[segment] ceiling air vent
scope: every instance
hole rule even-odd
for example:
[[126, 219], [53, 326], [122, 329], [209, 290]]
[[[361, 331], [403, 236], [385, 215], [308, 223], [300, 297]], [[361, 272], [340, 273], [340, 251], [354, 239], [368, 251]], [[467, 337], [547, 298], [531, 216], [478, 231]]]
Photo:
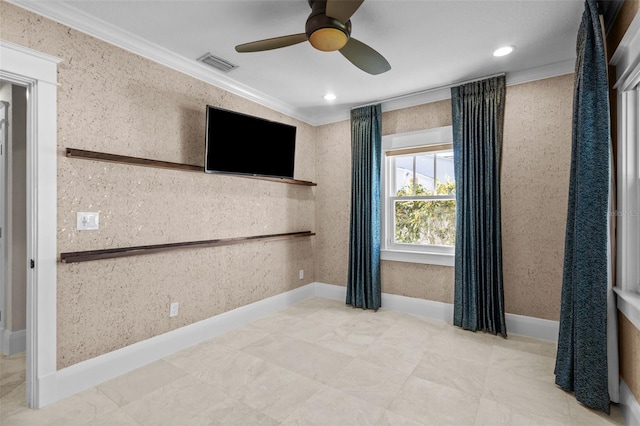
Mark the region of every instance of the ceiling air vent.
[[224, 72], [228, 72], [238, 67], [238, 65], [233, 64], [221, 58], [215, 56], [210, 53], [205, 54], [197, 60]]

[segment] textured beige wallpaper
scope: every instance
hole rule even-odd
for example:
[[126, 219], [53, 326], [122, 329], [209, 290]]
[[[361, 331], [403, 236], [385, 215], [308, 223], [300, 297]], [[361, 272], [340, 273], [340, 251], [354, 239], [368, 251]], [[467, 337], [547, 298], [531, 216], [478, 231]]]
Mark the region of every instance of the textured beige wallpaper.
[[[295, 178], [316, 181], [315, 129], [308, 125], [9, 4], [0, 1], [2, 39], [60, 57], [58, 101], [58, 252], [63, 252], [311, 230], [315, 231], [315, 188], [203, 173], [174, 171], [65, 158], [64, 149], [69, 147], [169, 161], [203, 165], [205, 108], [208, 104], [297, 125], [296, 164]], [[290, 241], [264, 242], [74, 264], [59, 264], [57, 277], [58, 293], [58, 368], [65, 367], [107, 352], [314, 281], [313, 237]], [[75, 231], [77, 211], [100, 211], [100, 231]], [[180, 302], [180, 316], [169, 319], [169, 303]], [[305, 280], [298, 280], [298, 269], [305, 269]]]
[[563, 267], [564, 247], [571, 151], [571, 128], [573, 97], [573, 74], [507, 88], [501, 190], [505, 304], [507, 312], [552, 320], [559, 320]]
[[[507, 312], [558, 321], [559, 314], [571, 140], [571, 120], [573, 76], [567, 75], [507, 88], [502, 173], [502, 208], [505, 303]], [[347, 274], [350, 195], [350, 124], [346, 121], [318, 127], [318, 175], [323, 187], [317, 194], [317, 225], [318, 229], [316, 263], [317, 281], [346, 286]], [[449, 303], [453, 302], [453, 267], [382, 261], [382, 292]], [[383, 135], [451, 125], [451, 105], [449, 100], [383, 113]], [[348, 183], [340, 189], [341, 179]]]

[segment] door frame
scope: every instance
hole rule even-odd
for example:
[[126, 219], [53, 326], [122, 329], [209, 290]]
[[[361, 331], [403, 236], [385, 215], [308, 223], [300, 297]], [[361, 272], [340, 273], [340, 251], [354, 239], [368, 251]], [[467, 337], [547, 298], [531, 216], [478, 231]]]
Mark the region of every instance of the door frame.
[[56, 290], [57, 256], [56, 252], [57, 178], [57, 65], [62, 59], [0, 39], [0, 78], [27, 88], [27, 262], [34, 261], [34, 268], [27, 265], [26, 389], [28, 407], [41, 408], [57, 400], [56, 360]]
[[7, 284], [7, 253], [6, 249], [7, 229], [7, 214], [8, 210], [6, 201], [7, 173], [7, 162], [8, 154], [7, 150], [8, 140], [8, 120], [9, 106], [8, 102], [0, 101], [0, 110], [4, 110], [4, 114], [0, 114], [0, 130], [5, 136], [0, 135], [0, 140], [4, 141], [0, 146], [1, 153], [0, 156], [0, 198], [3, 202], [0, 208], [0, 226], [2, 234], [0, 237], [0, 311], [2, 316], [0, 318], [0, 349], [3, 353], [7, 350], [4, 347], [5, 333], [7, 318], [6, 288]]

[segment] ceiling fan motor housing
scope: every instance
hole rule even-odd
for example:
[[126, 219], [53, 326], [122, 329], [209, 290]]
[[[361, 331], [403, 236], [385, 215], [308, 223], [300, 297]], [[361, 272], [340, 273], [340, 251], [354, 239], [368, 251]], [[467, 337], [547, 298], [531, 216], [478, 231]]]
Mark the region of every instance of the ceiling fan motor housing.
[[336, 19], [326, 15], [326, 1], [316, 0], [308, 0], [312, 8], [312, 11], [306, 22], [306, 35], [313, 47], [322, 51], [334, 51], [342, 49], [348, 41], [351, 31], [351, 20], [343, 23]]

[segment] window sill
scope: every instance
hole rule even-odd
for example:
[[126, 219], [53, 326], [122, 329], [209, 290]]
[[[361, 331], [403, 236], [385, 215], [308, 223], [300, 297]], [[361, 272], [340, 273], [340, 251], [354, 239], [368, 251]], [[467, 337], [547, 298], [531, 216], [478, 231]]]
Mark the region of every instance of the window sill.
[[640, 294], [633, 292], [624, 290], [618, 287], [612, 288], [617, 295], [617, 307], [634, 325], [638, 329], [640, 329]]
[[404, 262], [411, 263], [427, 264], [443, 266], [449, 266], [453, 267], [455, 263], [455, 255], [452, 253], [432, 253], [416, 252], [392, 250], [381, 250], [381, 259], [383, 260]]

